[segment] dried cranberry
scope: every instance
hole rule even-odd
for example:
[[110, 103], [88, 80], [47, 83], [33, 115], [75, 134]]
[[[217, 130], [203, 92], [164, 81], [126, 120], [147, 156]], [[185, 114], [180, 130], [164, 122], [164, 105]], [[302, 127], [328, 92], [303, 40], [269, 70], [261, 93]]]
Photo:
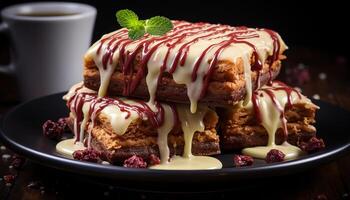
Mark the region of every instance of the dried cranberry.
[[57, 122], [61, 128], [65, 131], [70, 131], [69, 127], [67, 123], [67, 118], [59, 118], [59, 120]]
[[325, 148], [325, 145], [323, 139], [319, 139], [315, 137], [313, 137], [308, 141], [306, 142], [302, 141], [298, 143], [298, 145], [302, 150], [307, 152], [310, 153], [316, 152], [321, 150]]
[[281, 162], [284, 160], [285, 154], [279, 150], [275, 149], [271, 149], [267, 154], [266, 159], [265, 157], [265, 161], [268, 163]]
[[12, 157], [12, 161], [10, 165], [11, 165], [16, 169], [20, 169], [23, 165], [25, 160], [26, 159], [22, 157], [17, 155], [15, 155]]
[[129, 158], [125, 160], [124, 161], [123, 167], [124, 165], [124, 167], [133, 168], [145, 168], [147, 167], [147, 163], [144, 161], [142, 157], [135, 155], [134, 155]]
[[100, 159], [104, 161], [108, 161], [107, 162], [109, 161], [109, 157], [110, 157], [108, 153], [108, 152], [101, 151], [100, 154]]
[[3, 178], [5, 183], [8, 184], [12, 184], [14, 182], [15, 178], [15, 176], [10, 174], [8, 175], [4, 175]]
[[51, 139], [58, 140], [60, 140], [61, 139], [64, 132], [64, 129], [57, 123], [50, 120], [48, 120], [43, 124], [42, 129], [43, 127], [43, 134]]
[[73, 157], [74, 159], [84, 161], [96, 163], [101, 162], [100, 156], [100, 152], [97, 151], [93, 149], [87, 149], [83, 150], [78, 150], [73, 153]]
[[149, 164], [152, 165], [156, 165], [160, 164], [160, 158], [154, 154], [151, 154], [149, 157]]
[[248, 166], [252, 165], [254, 161], [253, 157], [244, 155], [234, 155], [233, 157], [234, 165], [237, 167]]

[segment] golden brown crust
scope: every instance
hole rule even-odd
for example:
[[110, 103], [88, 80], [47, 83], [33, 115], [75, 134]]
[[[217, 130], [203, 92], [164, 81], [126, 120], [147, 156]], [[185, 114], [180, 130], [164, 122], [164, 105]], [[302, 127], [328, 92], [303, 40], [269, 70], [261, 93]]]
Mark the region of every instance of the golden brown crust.
[[[243, 64], [243, 60], [240, 58], [238, 58], [236, 63], [235, 64], [231, 61], [227, 60], [219, 60], [217, 64], [214, 68], [211, 78], [211, 81], [226, 82], [235, 82], [239, 80], [243, 77], [244, 70]], [[84, 58], [84, 70], [89, 69], [96, 69], [97, 71], [97, 67], [94, 61], [92, 56], [88, 54], [86, 54]], [[140, 59], [140, 52], [135, 58], [132, 67], [134, 72], [138, 71]], [[286, 59], [286, 56], [281, 54], [278, 59], [274, 64], [273, 62], [273, 68], [280, 64], [282, 60]], [[265, 73], [269, 71], [268, 70], [270, 63], [265, 62], [262, 70], [264, 74]], [[118, 72], [122, 72], [118, 64], [117, 65], [115, 71]], [[171, 75], [165, 72], [162, 76], [171, 77]], [[256, 76], [256, 72], [252, 71], [252, 77]], [[250, 62], [253, 63], [255, 58], [254, 59], [253, 54]], [[242, 77], [238, 77], [238, 76], [242, 76]]]
[[[215, 68], [210, 80], [206, 95], [204, 98], [200, 99], [200, 102], [216, 106], [231, 105], [243, 99], [246, 93], [244, 77], [244, 72], [242, 59], [238, 59], [236, 64], [229, 61], [219, 61]], [[159, 101], [168, 101], [180, 103], [189, 103], [186, 86], [182, 84], [176, 84], [169, 73], [164, 73], [160, 82], [159, 83], [156, 96]], [[85, 57], [84, 80], [84, 85], [89, 88], [94, 90], [98, 90], [100, 83], [100, 77], [99, 72], [92, 58], [90, 57]], [[124, 76], [118, 66], [112, 76], [107, 93], [111, 96], [120, 96], [123, 94], [124, 82], [125, 78], [130, 79], [136, 76]], [[145, 79], [143, 78], [135, 91], [129, 96], [147, 100], [149, 96]], [[274, 62], [271, 67], [271, 79], [274, 80], [279, 73], [281, 66], [281, 61], [286, 56], [280, 55], [280, 59]], [[270, 78], [269, 67], [269, 63], [265, 63], [261, 72], [260, 80], [262, 85], [266, 84]], [[253, 71], [252, 74], [252, 82], [254, 83], [257, 77], [257, 73]], [[136, 58], [133, 67], [137, 70], [137, 60]], [[257, 87], [253, 83], [253, 88]]]
[[[129, 126], [124, 134], [119, 134], [114, 132], [110, 123], [109, 119], [101, 112], [96, 118], [94, 127], [97, 138], [99, 136], [99, 132], [102, 131], [101, 135], [105, 133], [109, 135], [103, 135], [103, 143], [110, 149], [117, 149], [123, 147], [149, 145], [155, 145], [157, 144], [156, 140], [158, 135], [157, 130], [151, 125], [150, 121], [146, 120], [138, 119], [132, 122]], [[203, 121], [205, 126], [205, 132], [195, 134], [193, 140], [202, 142], [211, 141], [218, 142], [218, 137], [215, 130], [218, 120], [218, 116], [214, 111], [210, 110], [206, 113]], [[173, 130], [169, 134], [169, 139], [171, 144], [176, 144], [183, 143], [182, 130], [180, 124], [176, 124]]]
[[[221, 147], [226, 150], [241, 149], [246, 147], [261, 146], [267, 145], [268, 135], [264, 127], [263, 127], [257, 123], [253, 112], [244, 108], [237, 107], [230, 110], [222, 110], [220, 118], [222, 116], [221, 123]], [[298, 140], [306, 140], [316, 135], [316, 129], [313, 125], [315, 122], [315, 117], [316, 107], [303, 103], [298, 103], [293, 105], [291, 109], [286, 109], [285, 115], [287, 120], [288, 138], [288, 142], [296, 146]], [[284, 135], [281, 127], [276, 134], [276, 144], [281, 144], [284, 140]]]
[[[157, 138], [158, 134], [156, 129], [152, 127], [151, 123], [147, 120], [137, 119], [130, 124], [125, 133], [121, 135], [114, 132], [108, 119], [103, 113], [97, 115], [92, 133], [92, 148], [104, 152], [110, 162], [114, 163], [125, 159], [135, 154], [147, 158], [151, 153], [159, 155], [157, 143]], [[203, 121], [205, 126], [205, 132], [196, 132], [193, 138], [192, 146], [192, 153], [195, 155], [214, 155], [220, 153], [219, 141], [219, 137], [216, 133], [216, 127], [218, 120], [217, 114], [210, 109], [205, 116]], [[184, 143], [182, 129], [178, 123], [169, 134], [168, 141], [169, 148], [173, 154], [181, 155], [183, 151]], [[69, 124], [72, 124], [73, 120], [72, 116], [70, 116]]]
[[[146, 160], [148, 160], [151, 154], [157, 155], [159, 158], [159, 153], [158, 146], [155, 145], [151, 146], [138, 146], [121, 148], [114, 151], [106, 150], [102, 143], [95, 138], [92, 138], [91, 145], [94, 149], [98, 151], [103, 153], [106, 160], [112, 164], [118, 164], [125, 160], [133, 155], [137, 155], [141, 157]], [[220, 154], [219, 143], [211, 142], [200, 143], [200, 142], [193, 141], [192, 146], [192, 151], [193, 155], [213, 155]], [[170, 156], [177, 155], [182, 155], [184, 146], [179, 144], [178, 146], [169, 146]]]

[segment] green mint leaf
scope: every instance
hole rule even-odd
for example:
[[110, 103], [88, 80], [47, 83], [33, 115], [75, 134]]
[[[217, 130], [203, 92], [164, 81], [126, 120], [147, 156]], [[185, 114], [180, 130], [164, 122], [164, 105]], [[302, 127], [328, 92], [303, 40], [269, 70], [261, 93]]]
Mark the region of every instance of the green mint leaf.
[[124, 9], [116, 12], [116, 14], [117, 20], [121, 27], [127, 28], [129, 29], [134, 27], [138, 25], [139, 24], [139, 20], [137, 14], [132, 11], [128, 9]]
[[145, 29], [144, 26], [140, 25], [138, 25], [134, 27], [133, 28], [128, 30], [128, 35], [130, 39], [135, 40], [136, 40], [142, 37], [142, 35], [143, 37], [145, 33]]
[[146, 26], [146, 20], [139, 20], [140, 24], [143, 24], [141, 25]]
[[146, 32], [152, 35], [163, 35], [169, 31], [173, 28], [173, 26], [172, 22], [168, 18], [160, 16], [156, 16], [151, 18], [148, 20], [146, 20], [145, 25]]
[[172, 23], [168, 18], [160, 16], [156, 16], [151, 18], [147, 20], [139, 20], [137, 14], [132, 11], [127, 9], [123, 9], [116, 12], [116, 14], [117, 20], [121, 27], [127, 28], [128, 30], [128, 35], [130, 39], [135, 40], [141, 38], [146, 33], [148, 33], [152, 35], [156, 35], [158, 36], [163, 35], [169, 31], [173, 28], [173, 24]]

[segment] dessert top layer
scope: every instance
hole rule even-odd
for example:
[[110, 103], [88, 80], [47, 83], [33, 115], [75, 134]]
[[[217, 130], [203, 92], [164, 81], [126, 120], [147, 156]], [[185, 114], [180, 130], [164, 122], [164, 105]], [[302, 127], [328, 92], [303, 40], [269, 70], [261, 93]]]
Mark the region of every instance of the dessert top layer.
[[[169, 72], [177, 84], [185, 84], [187, 88], [187, 93], [191, 103], [191, 111], [195, 113], [197, 106], [197, 102], [200, 98], [204, 97], [210, 76], [218, 62], [222, 60], [229, 61], [235, 64], [238, 58], [242, 59], [246, 75], [245, 80], [250, 82], [250, 71], [260, 71], [264, 63], [272, 63], [280, 58], [279, 57], [287, 47], [277, 33], [271, 30], [242, 27], [234, 27], [226, 25], [202, 23], [191, 23], [183, 21], [173, 21], [174, 28], [163, 36], [152, 36], [148, 34], [137, 40], [134, 41], [128, 38], [128, 30], [124, 28], [105, 35], [90, 48], [85, 56], [92, 57], [100, 72], [101, 80], [101, 86], [99, 90], [99, 96], [104, 96], [108, 87], [109, 80], [117, 65], [122, 71], [124, 75], [136, 75], [132, 80], [126, 80], [127, 83], [123, 94], [126, 96], [133, 92], [142, 78], [146, 77], [147, 84], [151, 103], [155, 102], [155, 97], [158, 81], [163, 72]], [[139, 54], [141, 57], [138, 69], [134, 72], [133, 66], [134, 61]], [[251, 90], [251, 84], [248, 83], [247, 90]]]

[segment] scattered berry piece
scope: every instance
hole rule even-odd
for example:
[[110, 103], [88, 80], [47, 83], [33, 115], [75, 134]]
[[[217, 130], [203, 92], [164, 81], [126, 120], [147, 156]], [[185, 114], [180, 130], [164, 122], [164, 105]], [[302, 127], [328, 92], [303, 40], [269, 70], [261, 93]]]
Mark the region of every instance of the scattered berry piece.
[[70, 131], [70, 130], [67, 123], [67, 118], [59, 118], [59, 120], [57, 122], [61, 128], [65, 131]]
[[266, 162], [269, 163], [280, 162], [284, 161], [285, 154], [279, 150], [275, 149], [271, 149], [267, 154], [267, 155], [265, 159]]
[[136, 155], [134, 155], [129, 158], [125, 160], [124, 161], [123, 167], [124, 165], [124, 167], [133, 168], [145, 168], [147, 167], [147, 163], [143, 160], [143, 158]]
[[87, 149], [83, 150], [78, 150], [73, 153], [73, 158], [77, 160], [90, 162], [97, 163], [101, 162], [100, 155], [101, 154], [97, 151], [92, 149]]
[[26, 159], [22, 157], [17, 155], [14, 155], [12, 158], [11, 166], [12, 166], [16, 169], [18, 170], [19, 169], [23, 166], [25, 160]]
[[56, 140], [60, 140], [62, 137], [64, 130], [61, 125], [57, 123], [50, 120], [48, 120], [43, 124], [42, 129], [43, 127], [43, 134], [49, 138], [52, 139]]
[[10, 174], [9, 175], [5, 175], [4, 174], [3, 179], [6, 184], [12, 184], [14, 182], [15, 178], [15, 176]]
[[313, 153], [321, 150], [325, 148], [325, 145], [323, 139], [319, 139], [315, 137], [312, 137], [309, 141], [305, 142], [303, 141], [298, 143], [299, 148], [300, 148], [304, 151], [309, 153]]
[[151, 154], [149, 157], [149, 164], [152, 165], [156, 165], [160, 164], [160, 158], [154, 154]]
[[233, 157], [234, 165], [237, 167], [249, 166], [253, 164], [254, 160], [253, 157], [245, 155], [239, 155], [235, 154]]

